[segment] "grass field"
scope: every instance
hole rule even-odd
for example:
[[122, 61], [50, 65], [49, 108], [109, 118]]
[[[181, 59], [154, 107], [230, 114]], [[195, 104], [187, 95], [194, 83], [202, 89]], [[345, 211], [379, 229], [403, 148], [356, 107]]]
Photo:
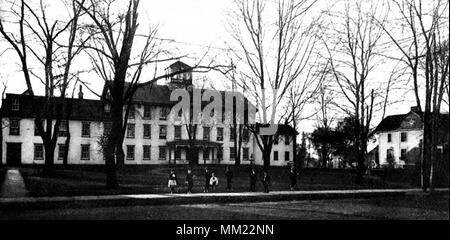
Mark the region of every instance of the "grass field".
[[[41, 177], [39, 169], [31, 168], [22, 168], [21, 172], [31, 196], [65, 196], [88, 195], [123, 194], [156, 193], [168, 193], [167, 181], [169, 166], [127, 166], [118, 170], [119, 188], [113, 190], [105, 189], [105, 175], [103, 171], [103, 166], [91, 166], [87, 167], [75, 166], [70, 166], [70, 169], [57, 169], [53, 175], [48, 177]], [[380, 177], [365, 177], [363, 185], [354, 185], [355, 177], [353, 171], [338, 171], [311, 169], [303, 169], [297, 181], [298, 190], [321, 190], [344, 189], [389, 188], [404, 188], [413, 187], [408, 183], [395, 183], [382, 181]], [[249, 166], [231, 166], [233, 173], [232, 192], [240, 192], [249, 191]], [[289, 190], [289, 169], [285, 167], [272, 167], [270, 173], [272, 180], [271, 190]], [[216, 175], [219, 179], [220, 183], [215, 192], [226, 192], [225, 166], [208, 166]], [[200, 165], [194, 167], [193, 171], [195, 176], [194, 192], [202, 192], [204, 181], [204, 167]], [[178, 178], [178, 192], [186, 192], [185, 178], [187, 166], [179, 165], [174, 168]], [[256, 191], [262, 191], [263, 187], [261, 182], [262, 174], [261, 168], [257, 168], [258, 178]]]

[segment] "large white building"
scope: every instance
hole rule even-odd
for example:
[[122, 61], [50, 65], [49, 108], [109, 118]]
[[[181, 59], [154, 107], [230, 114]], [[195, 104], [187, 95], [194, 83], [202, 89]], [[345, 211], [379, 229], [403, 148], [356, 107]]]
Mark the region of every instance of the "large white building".
[[[174, 104], [170, 99], [171, 90], [178, 88], [192, 88], [192, 71], [170, 77], [170, 83], [166, 85], [147, 84], [143, 86], [135, 93], [128, 119], [128, 123], [123, 144], [126, 165], [153, 164], [188, 164], [187, 153], [187, 148], [193, 146], [197, 149], [195, 162], [210, 164], [234, 164], [235, 160], [234, 147], [232, 132], [233, 124], [203, 124], [197, 125], [194, 138], [189, 139], [186, 125], [175, 125], [167, 116]], [[35, 126], [35, 113], [39, 114], [44, 120], [49, 113], [54, 120], [59, 113], [63, 115], [60, 131], [55, 150], [54, 162], [62, 165], [67, 145], [66, 140], [70, 135], [67, 160], [69, 164], [104, 164], [100, 141], [101, 136], [110, 129], [110, 106], [101, 100], [92, 100], [84, 99], [80, 88], [79, 98], [75, 99], [54, 99], [56, 108], [50, 113], [45, 112], [45, 97], [31, 97], [26, 92], [22, 94], [7, 94], [2, 104], [3, 142], [2, 163], [12, 166], [40, 164], [44, 163], [44, 146], [39, 132]], [[286, 165], [293, 160], [292, 145], [295, 131], [288, 126], [282, 126], [279, 139], [273, 147], [271, 157], [271, 165], [278, 166]], [[262, 154], [253, 135], [244, 128], [241, 150], [241, 163], [263, 165]], [[169, 71], [178, 71], [180, 67], [189, 67], [181, 62], [176, 62], [169, 67]], [[105, 86], [102, 95], [103, 99], [108, 97], [108, 91]], [[249, 102], [245, 100], [247, 107], [253, 107]]]

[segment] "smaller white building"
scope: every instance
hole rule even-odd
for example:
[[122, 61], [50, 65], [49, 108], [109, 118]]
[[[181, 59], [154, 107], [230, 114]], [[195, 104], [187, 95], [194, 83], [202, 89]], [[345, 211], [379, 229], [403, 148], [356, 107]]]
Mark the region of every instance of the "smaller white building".
[[[417, 107], [411, 107], [410, 113], [388, 116], [380, 122], [375, 131], [378, 136], [378, 159], [374, 160], [378, 161], [379, 165], [384, 166], [392, 164], [395, 167], [402, 167], [406, 165], [414, 165], [420, 162], [421, 156], [421, 146], [423, 139], [423, 128], [422, 113], [418, 111]], [[446, 132], [447, 138], [448, 140], [448, 114], [441, 114], [441, 119], [447, 122], [442, 124], [443, 128], [438, 130], [439, 133]]]

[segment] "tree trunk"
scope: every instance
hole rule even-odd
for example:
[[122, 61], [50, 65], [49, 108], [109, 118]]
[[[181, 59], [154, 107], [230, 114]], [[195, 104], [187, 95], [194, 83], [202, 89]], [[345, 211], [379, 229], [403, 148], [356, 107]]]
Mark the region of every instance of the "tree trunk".
[[433, 129], [433, 132], [431, 132], [432, 136], [431, 137], [432, 141], [430, 145], [431, 145], [430, 173], [429, 180], [429, 186], [430, 194], [434, 192], [436, 173], [438, 168], [437, 163], [438, 165], [438, 153], [437, 149], [438, 141], [438, 133], [437, 124], [439, 113], [440, 115], [439, 110], [435, 110], [432, 114], [431, 125], [431, 129]]
[[327, 154], [328, 150], [326, 144], [324, 144], [321, 151], [321, 160], [322, 160], [321, 162], [322, 168], [327, 168]]
[[[68, 164], [68, 158], [70, 142], [71, 135], [69, 131], [70, 129], [68, 125], [67, 130], [67, 134], [65, 142], [65, 150], [63, 160], [63, 166], [67, 166]], [[69, 123], [66, 124], [69, 125]]]
[[112, 125], [110, 134], [107, 141], [105, 161], [106, 186], [108, 188], [117, 188], [118, 184], [116, 172], [116, 150], [122, 129], [123, 105], [122, 101], [116, 101], [116, 103], [111, 105], [111, 111]]
[[356, 180], [356, 184], [362, 184], [363, 182], [363, 178], [365, 171], [365, 165], [366, 145], [364, 141], [361, 141], [360, 149], [358, 149], [357, 168]]
[[271, 149], [268, 149], [267, 146], [264, 150], [263, 152], [262, 150], [263, 156], [263, 168], [266, 172], [267, 171], [270, 169], [270, 161]]
[[432, 137], [432, 133], [430, 117], [430, 113], [426, 111], [424, 112], [423, 131], [423, 136], [422, 153], [421, 174], [421, 186], [423, 191], [426, 192], [428, 188], [429, 184], [429, 173], [428, 168], [431, 161], [431, 155], [430, 157], [431, 151]]
[[[72, 110], [72, 103], [69, 103], [67, 99], [66, 98], [65, 104], [66, 102], [66, 127], [67, 125], [66, 132], [67, 134], [65, 142], [65, 150], [63, 160], [63, 166], [67, 166], [68, 164], [68, 158], [70, 146], [71, 133], [70, 132], [70, 118]], [[73, 93], [72, 95], [72, 100], [73, 98]]]
[[[0, 107], [0, 132], [1, 130], [0, 135], [0, 168], [2, 167], [3, 163], [3, 117], [2, 110]], [[2, 95], [2, 103], [4, 103], [4, 99]]]
[[[297, 137], [294, 132], [293, 139], [293, 149], [292, 147], [293, 153], [293, 164], [295, 169], [297, 170], [299, 167], [299, 162], [297, 158], [297, 154], [296, 150], [297, 146]], [[294, 118], [293, 121], [293, 129], [296, 130], [296, 123]]]
[[43, 175], [46, 176], [52, 175], [54, 171], [53, 167], [54, 157], [54, 153], [56, 144], [52, 142], [48, 143], [44, 143], [45, 154], [44, 167]]
[[118, 187], [118, 183], [116, 173], [116, 168], [114, 156], [115, 151], [115, 147], [116, 145], [113, 139], [109, 139], [106, 148], [105, 164], [106, 184], [106, 188], [110, 189], [114, 189]]
[[[242, 131], [242, 125], [238, 126], [238, 124], [234, 124], [234, 141], [235, 161], [235, 165], [238, 166], [240, 165], [240, 150], [242, 142], [241, 129]], [[239, 136], [238, 138], [238, 134], [239, 132]], [[239, 126], [239, 130], [238, 128]]]
[[119, 168], [124, 166], [125, 164], [125, 160], [124, 162], [125, 156], [125, 154], [123, 148], [123, 143], [124, 139], [123, 137], [119, 137], [117, 140], [116, 151], [116, 166], [119, 167]]

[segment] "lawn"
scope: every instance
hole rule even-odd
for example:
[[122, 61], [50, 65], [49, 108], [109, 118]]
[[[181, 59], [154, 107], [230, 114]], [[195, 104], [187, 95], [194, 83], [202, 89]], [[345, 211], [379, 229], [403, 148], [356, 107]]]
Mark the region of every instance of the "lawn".
[[[44, 177], [40, 175], [40, 170], [35, 168], [22, 168], [21, 172], [31, 196], [64, 196], [121, 194], [168, 193], [167, 181], [169, 166], [127, 166], [118, 170], [119, 189], [105, 189], [105, 175], [103, 171], [103, 166], [70, 166], [66, 169], [58, 168], [52, 176]], [[384, 182], [378, 177], [365, 177], [363, 185], [354, 185], [355, 175], [350, 171], [340, 171], [309, 169], [303, 169], [298, 179], [298, 190], [320, 190], [343, 189], [388, 188], [405, 188], [412, 187], [409, 183], [398, 183]], [[233, 176], [233, 192], [240, 192], [249, 191], [249, 166], [232, 166]], [[272, 167], [270, 172], [272, 179], [271, 190], [289, 190], [289, 173], [287, 167]], [[215, 192], [226, 192], [225, 166], [209, 166], [221, 182]], [[204, 181], [203, 166], [199, 165], [193, 168], [195, 177], [194, 192], [202, 192]], [[185, 178], [187, 166], [178, 165], [174, 168], [179, 182], [178, 192], [186, 192]], [[258, 176], [257, 191], [262, 191], [263, 187], [261, 181], [262, 168], [257, 168]]]

